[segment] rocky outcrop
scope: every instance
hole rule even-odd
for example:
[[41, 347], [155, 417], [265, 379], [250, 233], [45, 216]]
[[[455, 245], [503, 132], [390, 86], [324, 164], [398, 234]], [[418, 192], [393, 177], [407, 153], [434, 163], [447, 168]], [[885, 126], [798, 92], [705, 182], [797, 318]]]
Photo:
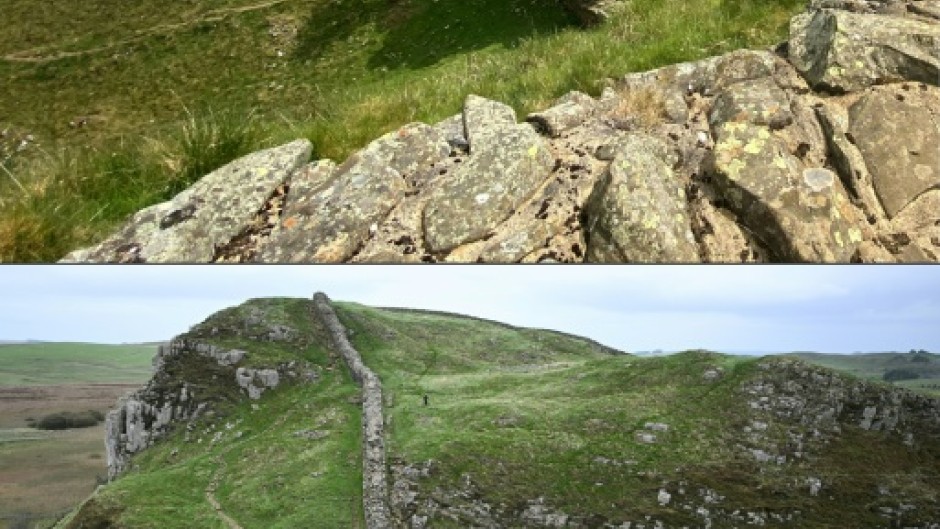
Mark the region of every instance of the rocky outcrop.
[[[935, 262], [940, 260], [940, 152], [940, 10], [934, 0], [812, 0], [806, 12], [793, 18], [788, 41], [770, 51], [745, 50], [617, 78], [597, 99], [574, 91], [521, 123], [508, 105], [468, 95], [462, 113], [433, 125], [410, 123], [377, 139], [340, 165], [324, 159], [306, 165], [310, 145], [301, 141], [247, 157], [213, 173], [171, 201], [142, 211], [101, 245], [69, 254], [67, 261], [438, 262], [742, 262]], [[606, 3], [578, 2], [589, 10]]]
[[[293, 362], [262, 368], [248, 368], [240, 365], [250, 356], [250, 352], [242, 349], [229, 349], [184, 335], [160, 347], [153, 360], [154, 374], [145, 387], [122, 398], [115, 409], [106, 414], [105, 439], [109, 479], [114, 479], [127, 470], [131, 457], [165, 436], [175, 427], [185, 424], [188, 432], [199, 417], [222, 411], [220, 406], [236, 402], [244, 398], [259, 399], [265, 391], [275, 388], [286, 379], [297, 378], [309, 381], [315, 380], [317, 374]], [[250, 327], [245, 332], [258, 338], [273, 341], [290, 341], [295, 331], [283, 325], [268, 324], [255, 318], [255, 314], [249, 311], [243, 325]], [[193, 329], [212, 335], [224, 332], [211, 319]]]
[[362, 387], [363, 473], [363, 507], [367, 529], [391, 529], [385, 448], [382, 387], [378, 376], [364, 364], [360, 355], [348, 341], [345, 329], [334, 312], [329, 299], [323, 292], [317, 292], [313, 298], [315, 311], [317, 316], [330, 333], [335, 349], [339, 352], [350, 370], [352, 377]]
[[266, 389], [275, 389], [281, 381], [277, 369], [254, 369], [241, 367], [236, 370], [235, 376], [238, 386], [243, 389], [252, 400], [258, 400]]
[[94, 248], [74, 252], [63, 258], [65, 262], [107, 261], [115, 262], [206, 262], [216, 257], [218, 248], [238, 236], [273, 192], [310, 157], [312, 146], [307, 140], [298, 140], [283, 146], [251, 154], [214, 171], [169, 201], [149, 207], [135, 214], [125, 227]]

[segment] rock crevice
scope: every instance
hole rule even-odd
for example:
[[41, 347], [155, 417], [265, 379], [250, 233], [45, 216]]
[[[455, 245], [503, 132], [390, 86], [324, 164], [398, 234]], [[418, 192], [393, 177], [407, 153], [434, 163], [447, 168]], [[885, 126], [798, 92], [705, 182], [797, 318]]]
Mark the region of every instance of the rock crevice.
[[377, 375], [363, 363], [361, 356], [352, 346], [348, 340], [346, 330], [336, 315], [326, 294], [319, 292], [313, 296], [314, 308], [316, 315], [330, 333], [334, 346], [346, 363], [354, 379], [362, 388], [363, 472], [363, 505], [367, 529], [391, 529], [391, 518], [388, 500], [388, 488], [384, 434], [384, 420], [382, 412], [382, 385]]

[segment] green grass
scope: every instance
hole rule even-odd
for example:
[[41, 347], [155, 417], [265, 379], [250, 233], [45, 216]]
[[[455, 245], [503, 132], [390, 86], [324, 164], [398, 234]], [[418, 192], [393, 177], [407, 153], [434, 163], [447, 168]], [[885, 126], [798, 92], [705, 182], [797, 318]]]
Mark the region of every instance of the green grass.
[[[253, 6], [248, 0], [212, 1], [167, 11], [163, 2], [144, 0], [131, 8], [109, 0], [81, 3], [72, 1], [39, 8], [27, 0], [0, 0], [7, 22], [0, 34], [0, 53], [43, 56], [112, 46], [106, 50], [37, 63], [0, 61], [0, 76], [9, 95], [0, 102], [0, 129], [11, 127], [11, 142], [31, 132], [42, 146], [6, 158], [0, 181], [0, 261], [49, 261], [101, 237], [136, 209], [160, 200], [240, 153], [302, 136], [313, 140], [316, 156], [341, 159], [385, 132], [412, 120], [436, 121], [456, 113], [469, 92], [504, 101], [522, 114], [548, 105], [556, 97], [574, 88], [598, 94], [605, 78], [746, 47], [763, 47], [785, 39], [787, 19], [804, 5], [803, 0], [766, 1], [760, 0], [634, 0], [625, 14], [609, 24], [590, 30], [579, 29], [555, 1], [543, 0], [348, 0], [292, 0], [258, 9], [227, 13], [217, 10]], [[237, 119], [221, 127], [222, 134], [239, 137], [220, 153], [204, 141], [190, 149], [178, 146], [182, 126], [194, 127], [186, 108], [214, 108], [216, 113], [255, 117], [264, 133], [241, 135]], [[83, 115], [90, 118], [88, 127], [72, 128], [67, 124]], [[100, 181], [115, 182], [116, 192], [102, 194]], [[196, 115], [196, 129], [202, 119], [214, 119], [206, 112]]]
[[[181, 431], [133, 460], [138, 468], [110, 486], [101, 494], [104, 502], [114, 498], [123, 508], [119, 521], [127, 526], [145, 528], [225, 527], [205, 499], [205, 489], [216, 472], [220, 472], [220, 484], [215, 494], [227, 514], [246, 527], [353, 527], [361, 517], [361, 472], [359, 430], [359, 407], [347, 400], [359, 391], [349, 377], [341, 373], [331, 373], [315, 384], [275, 390], [262, 398], [263, 411], [253, 411], [248, 403], [241, 404], [222, 420], [205, 426], [191, 442], [183, 442]], [[293, 435], [299, 429], [329, 430], [329, 436], [312, 442]], [[210, 442], [218, 431], [225, 436], [214, 445]], [[225, 461], [224, 467], [217, 462], [217, 457]]]
[[4, 366], [0, 372], [0, 387], [52, 385], [75, 383], [132, 383], [145, 381], [151, 375], [151, 359], [156, 353], [156, 345], [118, 345], [75, 343], [0, 344], [0, 362]]

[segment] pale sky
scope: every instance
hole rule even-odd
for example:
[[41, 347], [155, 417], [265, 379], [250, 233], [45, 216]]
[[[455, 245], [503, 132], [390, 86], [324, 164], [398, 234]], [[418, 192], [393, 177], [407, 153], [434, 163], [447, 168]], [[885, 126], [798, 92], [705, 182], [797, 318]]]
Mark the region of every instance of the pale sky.
[[585, 336], [626, 351], [704, 348], [720, 351], [774, 351], [812, 350], [838, 352], [926, 349], [940, 353], [940, 266], [442, 266], [0, 266], [0, 340], [86, 341], [108, 343], [168, 340], [216, 311], [255, 297], [287, 296], [308, 298], [321, 289], [333, 299], [379, 306], [399, 306], [451, 311], [523, 326], [550, 328]]

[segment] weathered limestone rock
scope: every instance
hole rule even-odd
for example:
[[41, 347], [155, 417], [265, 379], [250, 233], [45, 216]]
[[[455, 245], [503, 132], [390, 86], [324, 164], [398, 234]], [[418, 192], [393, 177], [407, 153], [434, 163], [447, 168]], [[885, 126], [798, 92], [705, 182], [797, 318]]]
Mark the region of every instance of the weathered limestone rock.
[[843, 106], [821, 103], [815, 110], [820, 124], [823, 128], [832, 163], [846, 189], [859, 202], [867, 219], [879, 220], [886, 217], [883, 207], [875, 192], [871, 174], [858, 147], [849, 138], [850, 134], [848, 130], [848, 112]]
[[545, 134], [552, 137], [559, 137], [562, 133], [579, 125], [589, 118], [595, 107], [595, 102], [586, 94], [579, 92], [571, 92], [553, 107], [540, 112], [533, 113], [526, 117], [526, 121], [533, 123]]
[[259, 400], [264, 391], [268, 389], [274, 389], [279, 385], [280, 379], [277, 369], [262, 369], [258, 370], [254, 369], [241, 367], [236, 370], [235, 379], [239, 387], [245, 390], [250, 399], [255, 400]]
[[621, 145], [605, 176], [599, 182], [585, 208], [587, 238], [587, 260], [597, 262], [691, 262], [699, 259], [685, 208], [685, 195], [664, 155], [669, 147], [654, 137], [643, 134], [630, 135]]
[[308, 140], [298, 140], [288, 144], [247, 155], [211, 173], [169, 201], [149, 207], [135, 214], [123, 228], [97, 246], [73, 252], [64, 258], [62, 262], [210, 262], [217, 247], [225, 244], [242, 231], [275, 188], [287, 179], [290, 174], [309, 159], [313, 147]]
[[583, 26], [593, 26], [604, 22], [624, 6], [623, 0], [564, 0], [563, 3], [565, 7], [577, 17]]
[[[940, 186], [940, 124], [921, 106], [912, 101], [904, 100], [886, 90], [877, 90], [866, 94], [849, 109], [850, 121], [849, 131], [871, 174], [874, 188], [889, 217], [894, 217], [912, 200], [928, 189]], [[931, 91], [940, 94], [940, 89], [930, 87]]]
[[[380, 138], [336, 168], [329, 176], [313, 177], [330, 183], [309, 197], [302, 195], [296, 201], [289, 197], [282, 221], [261, 250], [260, 260], [275, 262], [340, 262], [350, 258], [401, 199], [408, 188], [405, 176], [423, 165], [432, 163], [450, 152], [450, 147], [438, 130], [423, 124], [411, 124]], [[330, 166], [325, 166], [321, 171], [330, 171]]]
[[756, 125], [766, 126], [773, 130], [781, 129], [793, 123], [794, 117], [790, 109], [786, 94], [774, 83], [773, 79], [767, 77], [756, 80], [739, 82], [730, 86], [716, 97], [710, 115], [711, 124], [733, 121], [746, 121]]
[[791, 20], [789, 53], [791, 61], [814, 87], [840, 91], [856, 91], [872, 85], [906, 80], [923, 82], [935, 85], [940, 84], [940, 57], [937, 53], [937, 43], [940, 39], [940, 25], [907, 17], [854, 13], [841, 10], [820, 9], [798, 15]]
[[[424, 210], [424, 238], [429, 251], [437, 253], [450, 250], [460, 245], [482, 238], [499, 223], [505, 220], [547, 178], [552, 166], [552, 158], [543, 139], [528, 125], [507, 124], [508, 115], [503, 115], [504, 121], [495, 118], [490, 126], [481, 125], [478, 129], [475, 121], [468, 118], [467, 127], [471, 148], [470, 159], [456, 169], [453, 174], [433, 191]], [[483, 115], [488, 106], [473, 102], [474, 115]]]
[[233, 366], [242, 361], [248, 353], [244, 350], [236, 349], [229, 350], [215, 345], [179, 338], [171, 341], [167, 344], [158, 346], [157, 353], [153, 359], [154, 372], [160, 372], [168, 360], [181, 354], [194, 353], [208, 357], [214, 360], [221, 366]]
[[464, 134], [469, 144], [471, 150], [476, 149], [485, 136], [491, 136], [497, 134], [507, 127], [516, 125], [516, 118], [515, 111], [509, 106], [499, 102], [490, 100], [471, 94], [465, 100], [463, 111]]

